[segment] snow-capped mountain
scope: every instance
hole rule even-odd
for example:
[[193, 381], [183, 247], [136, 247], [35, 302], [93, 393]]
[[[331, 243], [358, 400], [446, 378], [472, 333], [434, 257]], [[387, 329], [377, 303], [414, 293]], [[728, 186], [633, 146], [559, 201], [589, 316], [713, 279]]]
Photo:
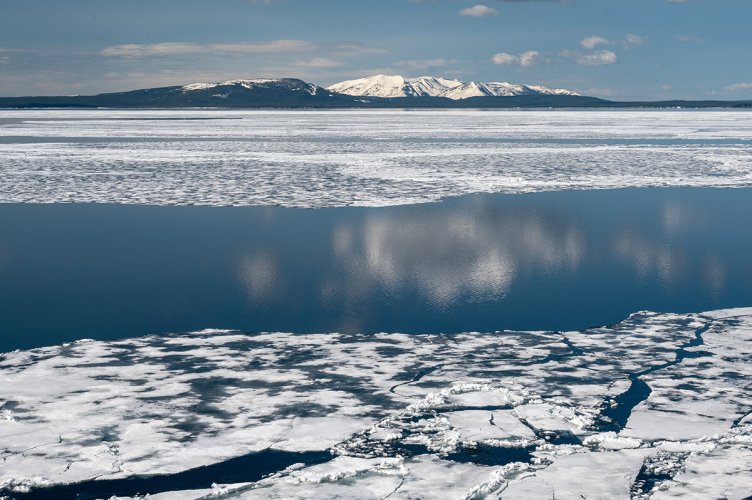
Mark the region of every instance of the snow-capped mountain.
[[341, 82], [326, 88], [334, 92], [350, 95], [394, 98], [395, 97], [412, 97], [439, 96], [464, 84], [460, 81], [433, 77], [425, 77], [406, 79], [400, 76], [376, 75], [375, 76]]
[[341, 82], [330, 86], [327, 90], [347, 95], [360, 96], [385, 97], [389, 98], [400, 97], [420, 97], [424, 96], [443, 97], [458, 100], [471, 97], [494, 96], [518, 96], [539, 95], [580, 96], [577, 92], [565, 89], [553, 89], [536, 85], [514, 84], [503, 82], [466, 82], [429, 76], [413, 78], [405, 78], [401, 76], [376, 75], [374, 76]]
[[215, 83], [193, 83], [180, 87], [181, 92], [185, 93], [201, 91], [208, 91], [216, 89], [223, 90], [232, 89], [259, 90], [281, 89], [293, 91], [301, 91], [306, 92], [311, 95], [316, 95], [320, 87], [302, 80], [290, 78], [276, 79], [261, 79], [243, 79], [231, 80]]
[[[210, 83], [198, 83], [83, 96], [37, 96], [0, 98], [0, 108], [66, 107], [153, 108], [312, 108], [386, 108], [417, 107], [421, 108], [516, 107], [579, 107], [605, 106], [608, 101], [582, 96], [569, 90], [494, 82], [488, 83], [470, 82], [434, 77], [406, 78], [398, 76], [377, 76], [339, 83], [327, 89], [297, 78], [270, 78], [236, 79]], [[499, 99], [495, 96], [509, 96], [511, 99]]]

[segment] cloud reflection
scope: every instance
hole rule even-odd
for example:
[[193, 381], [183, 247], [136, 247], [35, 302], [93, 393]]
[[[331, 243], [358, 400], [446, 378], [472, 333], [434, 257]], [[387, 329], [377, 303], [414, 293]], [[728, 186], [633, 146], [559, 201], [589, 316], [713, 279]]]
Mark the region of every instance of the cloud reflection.
[[278, 295], [279, 287], [277, 258], [272, 254], [265, 252], [257, 252], [255, 253], [242, 256], [239, 263], [239, 272], [241, 281], [244, 285], [249, 297], [252, 302], [261, 303], [267, 302]]
[[[367, 216], [361, 226], [346, 222], [337, 227], [332, 237], [332, 248], [337, 260], [344, 268], [348, 277], [341, 285], [343, 294], [362, 297], [371, 287], [380, 287], [395, 297], [416, 291], [437, 308], [443, 309], [459, 301], [477, 302], [497, 300], [511, 292], [516, 276], [531, 269], [547, 271], [575, 270], [582, 259], [586, 241], [574, 220], [559, 216], [546, 218], [535, 211], [494, 211], [481, 206], [473, 209], [442, 209], [439, 213], [418, 209], [408, 214], [384, 212]], [[321, 291], [331, 298], [337, 288], [330, 283]]]
[[655, 278], [665, 289], [675, 289], [684, 280], [696, 273], [701, 279], [704, 289], [715, 295], [725, 286], [725, 266], [720, 258], [711, 254], [706, 256], [704, 262], [693, 262], [693, 253], [688, 247], [707, 230], [708, 223], [707, 214], [686, 203], [669, 199], [662, 204], [657, 213], [657, 226], [645, 220], [622, 227], [613, 237], [612, 246], [615, 256], [632, 270], [642, 282]]

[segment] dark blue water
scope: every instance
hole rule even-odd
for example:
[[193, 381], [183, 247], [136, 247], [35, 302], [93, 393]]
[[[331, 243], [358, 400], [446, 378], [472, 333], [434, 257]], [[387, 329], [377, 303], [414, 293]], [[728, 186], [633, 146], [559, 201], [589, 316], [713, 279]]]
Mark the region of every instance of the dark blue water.
[[616, 322], [637, 310], [686, 312], [752, 305], [752, 190], [678, 189], [663, 188], [547, 193], [527, 195], [474, 195], [431, 204], [384, 208], [343, 208], [310, 210], [263, 207], [163, 207], [108, 205], [0, 205], [0, 351], [59, 343], [81, 338], [103, 339], [215, 327], [249, 331], [350, 332], [402, 331], [407, 333], [515, 329], [577, 329]]

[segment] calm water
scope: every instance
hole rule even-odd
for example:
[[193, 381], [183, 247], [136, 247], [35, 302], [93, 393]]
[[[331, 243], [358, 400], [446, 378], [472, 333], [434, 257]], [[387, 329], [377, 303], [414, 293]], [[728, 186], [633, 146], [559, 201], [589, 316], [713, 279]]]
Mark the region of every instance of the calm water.
[[752, 305], [752, 190], [654, 188], [510, 195], [472, 195], [430, 204], [382, 208], [336, 208], [312, 210], [268, 207], [177, 207], [75, 204], [67, 205], [4, 204], [0, 210], [0, 351], [54, 344], [81, 338], [107, 339], [158, 332], [194, 330], [208, 327], [301, 332], [356, 331], [445, 332], [514, 329], [576, 329], [615, 322], [638, 310], [687, 312]]

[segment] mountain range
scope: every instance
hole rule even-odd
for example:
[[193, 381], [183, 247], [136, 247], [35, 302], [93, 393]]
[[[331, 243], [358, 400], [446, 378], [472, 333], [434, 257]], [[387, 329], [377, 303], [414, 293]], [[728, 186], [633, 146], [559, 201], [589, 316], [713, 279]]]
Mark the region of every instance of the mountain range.
[[84, 96], [0, 97], [0, 108], [193, 108], [198, 107], [221, 108], [480, 108], [607, 107], [733, 107], [752, 108], [752, 101], [683, 101], [631, 102], [610, 101], [580, 94], [568, 89], [553, 89], [537, 85], [513, 84], [502, 82], [470, 82], [434, 77], [405, 78], [400, 76], [376, 75], [371, 77], [337, 83], [326, 88], [294, 78], [230, 80], [216, 83], [199, 83]]
[[581, 96], [577, 92], [565, 89], [550, 89], [542, 86], [521, 84], [512, 84], [504, 82], [464, 82], [456, 80], [427, 76], [415, 78], [405, 78], [401, 76], [380, 75], [346, 81], [332, 85], [326, 88], [330, 91], [348, 95], [381, 97], [388, 98], [413, 97], [442, 97], [454, 100], [459, 100], [474, 97], [507, 97], [533, 95]]

